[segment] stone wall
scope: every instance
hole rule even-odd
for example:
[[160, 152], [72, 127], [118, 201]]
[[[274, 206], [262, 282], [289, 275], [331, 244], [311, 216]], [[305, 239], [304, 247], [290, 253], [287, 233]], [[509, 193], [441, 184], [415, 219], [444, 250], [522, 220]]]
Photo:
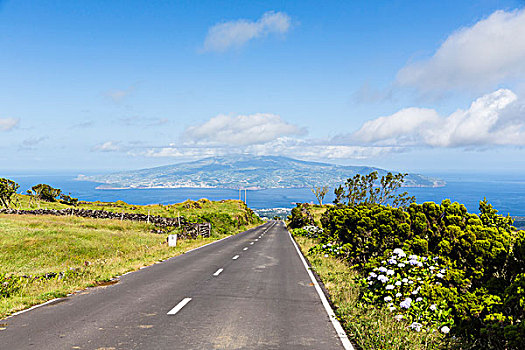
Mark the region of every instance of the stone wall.
[[133, 213], [120, 213], [98, 210], [70, 208], [57, 210], [58, 209], [47, 209], [21, 210], [1, 208], [0, 210], [0, 214], [34, 215], [76, 216], [88, 218], [105, 219], [112, 219], [136, 221], [152, 223], [160, 227], [169, 227], [181, 225], [185, 227], [189, 227], [188, 232], [196, 229], [200, 232], [206, 232], [206, 228], [197, 228], [197, 225], [212, 226], [208, 223], [202, 224], [195, 224], [187, 222], [184, 217], [165, 217]]

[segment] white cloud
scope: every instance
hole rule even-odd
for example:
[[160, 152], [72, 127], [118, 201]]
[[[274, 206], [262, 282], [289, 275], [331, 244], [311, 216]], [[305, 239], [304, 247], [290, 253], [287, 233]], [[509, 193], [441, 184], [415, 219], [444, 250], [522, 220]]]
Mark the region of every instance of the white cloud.
[[141, 152], [135, 153], [132, 155], [139, 155], [147, 157], [160, 158], [164, 157], [173, 158], [189, 159], [190, 158], [200, 158], [216, 156], [223, 155], [229, 153], [226, 149], [222, 148], [204, 147], [205, 148], [197, 147], [188, 147], [182, 146], [178, 147], [173, 145], [170, 145], [165, 147], [151, 148], [145, 150]]
[[95, 146], [93, 148], [94, 151], [105, 152], [118, 152], [123, 150], [123, 148], [120, 143], [120, 142], [111, 141], [107, 141], [107, 142], [102, 143]]
[[525, 109], [513, 92], [506, 89], [500, 89], [475, 100], [467, 110], [459, 110], [446, 117], [440, 117], [437, 112], [431, 109], [407, 108], [389, 116], [383, 117], [367, 122], [356, 132], [352, 136], [353, 140], [365, 142], [372, 145], [395, 146], [423, 145], [437, 147], [480, 147], [498, 145], [513, 145], [518, 146], [525, 145]]
[[395, 151], [396, 147], [338, 145], [332, 144], [330, 140], [307, 140], [288, 137], [282, 137], [263, 144], [233, 147], [229, 146], [211, 146], [193, 147], [189, 146], [172, 144], [166, 147], [152, 148], [133, 154], [149, 157], [162, 157], [182, 159], [192, 159], [233, 154], [274, 155], [288, 156], [288, 157], [321, 161], [340, 159], [364, 159]]
[[246, 148], [246, 152], [258, 155], [281, 155], [296, 158], [316, 160], [320, 161], [330, 159], [365, 159], [394, 151], [395, 147], [344, 145], [335, 145], [332, 140], [324, 139], [300, 139], [284, 137], [262, 145], [254, 145]]
[[292, 135], [300, 135], [305, 133], [304, 129], [289, 123], [283, 121], [279, 115], [263, 113], [233, 116], [221, 115], [212, 118], [203, 124], [190, 127], [186, 129], [183, 135], [184, 140], [194, 144], [202, 144], [231, 145], [235, 146], [257, 144], [265, 143], [283, 136]]
[[461, 28], [446, 39], [433, 56], [428, 59], [409, 64], [399, 71], [397, 80], [401, 85], [415, 87], [426, 93], [468, 88], [478, 91], [509, 81], [525, 78], [525, 10], [516, 10], [511, 12], [497, 11], [470, 27]]
[[241, 46], [253, 39], [263, 37], [273, 33], [282, 34], [286, 33], [289, 29], [291, 24], [291, 19], [286, 13], [269, 11], [265, 13], [256, 21], [252, 21], [244, 19], [220, 23], [215, 25], [209, 29], [204, 42], [204, 51], [211, 51], [222, 52], [232, 48]]
[[365, 142], [372, 142], [398, 139], [401, 135], [408, 136], [417, 130], [425, 127], [425, 125], [434, 124], [441, 119], [438, 114], [434, 109], [417, 108], [412, 107], [401, 110], [390, 116], [382, 117], [366, 122], [354, 135], [358, 140]]
[[9, 131], [13, 129], [19, 124], [20, 120], [19, 118], [0, 118], [0, 131]]

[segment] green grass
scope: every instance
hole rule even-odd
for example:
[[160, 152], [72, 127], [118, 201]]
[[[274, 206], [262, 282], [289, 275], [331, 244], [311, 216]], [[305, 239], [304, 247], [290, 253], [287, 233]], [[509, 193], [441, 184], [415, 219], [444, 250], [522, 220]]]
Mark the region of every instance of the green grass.
[[[110, 202], [103, 202], [99, 201], [91, 202], [80, 201], [77, 208], [96, 210], [103, 210], [120, 213], [123, 212], [154, 215], [166, 217], [171, 217], [184, 216], [190, 218], [199, 215], [211, 214], [219, 212], [235, 216], [241, 215], [246, 211], [246, 207], [242, 201], [235, 200], [211, 201], [203, 198], [198, 201], [187, 200], [185, 202], [167, 205], [160, 204], [144, 205], [135, 205], [126, 203], [122, 201]], [[27, 195], [16, 194], [11, 207], [22, 209], [38, 209], [42, 208], [51, 209], [60, 209], [71, 208], [71, 206], [58, 202], [47, 202], [33, 198]]]
[[[80, 218], [76, 217], [0, 215], [0, 282], [5, 274], [12, 276], [32, 276], [22, 278], [20, 284], [21, 289], [6, 297], [0, 296], [0, 319], [12, 313], [59, 296], [64, 296], [72, 292], [107, 281], [119, 275], [176, 255], [226, 236], [227, 234], [214, 234], [209, 238], [200, 238], [193, 240], [179, 240], [177, 247], [168, 247], [166, 243], [166, 234], [152, 234], [153, 225], [128, 221]], [[231, 228], [228, 234], [237, 233], [257, 223]], [[62, 276], [48, 279], [41, 276], [51, 273], [62, 273]]]
[[296, 241], [329, 292], [331, 301], [336, 307], [336, 313], [343, 327], [346, 331], [350, 339], [363, 349], [374, 349], [411, 350], [438, 349], [444, 346], [443, 337], [437, 333], [416, 332], [408, 329], [406, 323], [395, 321], [388, 310], [375, 308], [369, 305], [362, 304], [359, 300], [360, 288], [355, 279], [359, 274], [343, 261], [330, 257], [325, 257], [319, 254], [308, 254], [309, 249], [317, 243], [313, 239], [302, 237], [295, 237]]
[[[260, 219], [241, 201], [233, 200], [212, 201], [203, 198], [197, 201], [188, 200], [184, 202], [168, 205], [157, 204], [151, 205], [135, 205], [126, 203], [122, 201], [110, 202], [99, 202], [101, 201], [90, 202], [80, 201], [76, 208], [95, 210], [103, 210], [117, 213], [148, 214], [153, 216], [172, 217], [184, 216], [188, 220], [192, 222], [210, 222], [212, 225], [212, 232], [219, 234], [223, 234], [234, 229], [244, 228], [249, 227], [254, 224], [261, 223]], [[22, 210], [39, 209], [63, 209], [72, 207], [59, 202], [47, 202], [33, 198], [30, 196], [17, 194], [11, 203], [11, 207]]]

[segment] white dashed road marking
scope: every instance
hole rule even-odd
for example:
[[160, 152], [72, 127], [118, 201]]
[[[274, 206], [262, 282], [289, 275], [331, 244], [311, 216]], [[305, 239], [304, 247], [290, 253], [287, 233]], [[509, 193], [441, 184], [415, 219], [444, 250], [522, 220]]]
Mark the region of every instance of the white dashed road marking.
[[218, 269], [213, 275], [213, 276], [217, 276], [224, 270], [222, 268]]
[[235, 255], [232, 259], [233, 260], [237, 260], [239, 257], [239, 255]]
[[185, 298], [176, 306], [167, 313], [167, 315], [174, 315], [180, 311], [184, 306], [192, 300], [192, 298]]

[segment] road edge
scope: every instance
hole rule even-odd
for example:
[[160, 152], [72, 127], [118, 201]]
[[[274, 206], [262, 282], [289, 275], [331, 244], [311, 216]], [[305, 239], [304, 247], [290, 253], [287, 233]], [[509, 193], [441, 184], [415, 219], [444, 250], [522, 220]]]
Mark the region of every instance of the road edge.
[[325, 293], [326, 293], [320, 285], [313, 273], [307, 261], [302, 252], [295, 241], [289, 230], [285, 227], [286, 230], [309, 276], [321, 300], [322, 304], [325, 309], [334, 328], [345, 350], [355, 350], [346, 333], [337, 318], [333, 310], [329, 299]]

